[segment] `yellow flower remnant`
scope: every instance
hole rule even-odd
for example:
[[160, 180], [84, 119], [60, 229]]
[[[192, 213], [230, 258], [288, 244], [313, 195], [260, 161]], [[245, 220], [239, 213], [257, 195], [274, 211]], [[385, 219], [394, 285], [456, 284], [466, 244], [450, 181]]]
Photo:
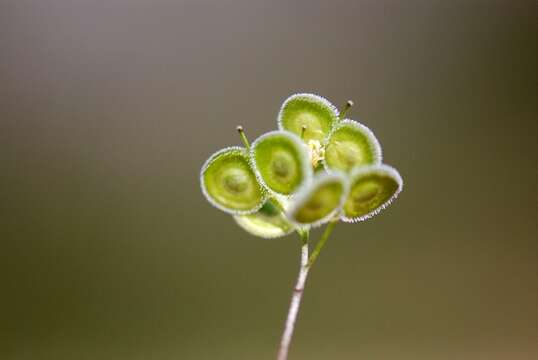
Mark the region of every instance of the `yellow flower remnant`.
[[323, 160], [325, 155], [325, 150], [324, 148], [318, 140], [309, 140], [308, 143], [309, 154], [312, 166], [316, 168], [319, 162]]

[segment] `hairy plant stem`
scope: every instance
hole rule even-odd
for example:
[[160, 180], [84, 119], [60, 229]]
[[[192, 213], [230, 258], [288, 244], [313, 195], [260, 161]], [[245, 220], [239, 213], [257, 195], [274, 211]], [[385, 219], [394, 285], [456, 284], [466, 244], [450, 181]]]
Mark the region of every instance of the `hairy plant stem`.
[[298, 313], [307, 277], [310, 269], [333, 230], [337, 222], [336, 220], [328, 224], [321, 238], [318, 242], [311, 256], [309, 258], [309, 247], [308, 243], [309, 235], [309, 231], [299, 232], [302, 241], [301, 254], [300, 270], [292, 295], [291, 303], [289, 308], [284, 330], [279, 349], [277, 359], [280, 360], [287, 360], [289, 349], [293, 334], [294, 328]]

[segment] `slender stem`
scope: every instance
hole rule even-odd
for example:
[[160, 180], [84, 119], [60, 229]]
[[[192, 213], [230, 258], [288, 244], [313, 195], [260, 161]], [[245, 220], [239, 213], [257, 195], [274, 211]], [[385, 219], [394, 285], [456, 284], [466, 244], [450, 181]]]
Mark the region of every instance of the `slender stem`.
[[301, 257], [300, 269], [296, 284], [294, 288], [286, 322], [280, 345], [277, 360], [287, 360], [289, 349], [300, 304], [309, 269], [308, 262], [308, 252], [309, 254], [308, 241], [309, 233], [306, 232], [301, 235], [302, 240]]
[[344, 119], [349, 109], [354, 105], [353, 101], [349, 100], [348, 100], [344, 106], [344, 107], [339, 117], [341, 120]]
[[272, 204], [282, 213], [286, 212], [285, 211], [284, 207], [280, 201], [274, 196], [270, 196], [267, 200], [268, 201]]
[[316, 260], [318, 256], [333, 230], [337, 223], [337, 221], [332, 221], [326, 226], [325, 230], [312, 253], [308, 261], [308, 267], [311, 267]]
[[237, 128], [236, 128], [248, 152], [249, 149], [250, 151], [250, 144], [242, 126], [238, 125]]
[[303, 125], [301, 128], [301, 133], [300, 138], [303, 139], [304, 139], [305, 132], [307, 128], [306, 125]]
[[298, 277], [292, 296], [284, 331], [282, 337], [278, 354], [277, 360], [287, 360], [290, 345], [304, 289], [306, 280], [310, 269], [313, 264], [314, 263], [337, 223], [337, 221], [332, 221], [327, 226], [310, 257], [309, 256], [309, 249], [308, 245], [309, 231], [301, 232], [299, 234], [302, 240], [301, 257], [300, 271]]

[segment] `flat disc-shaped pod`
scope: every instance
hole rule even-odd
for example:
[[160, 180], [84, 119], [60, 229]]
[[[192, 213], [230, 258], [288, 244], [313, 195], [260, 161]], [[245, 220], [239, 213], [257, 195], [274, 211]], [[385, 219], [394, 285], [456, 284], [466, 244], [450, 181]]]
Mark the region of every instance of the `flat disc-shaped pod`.
[[390, 204], [398, 195], [401, 191], [403, 186], [403, 181], [397, 170], [385, 164], [362, 167], [355, 169], [350, 175], [350, 187], [348, 195], [343, 208], [342, 220], [346, 222], [356, 222], [365, 220], [376, 215]]
[[347, 194], [347, 182], [343, 174], [336, 173], [332, 174], [322, 173], [317, 173], [313, 181], [302, 188], [295, 198], [287, 213], [287, 217], [294, 222], [300, 225], [310, 225], [315, 226], [320, 225], [332, 219], [340, 210]]
[[370, 129], [363, 125], [355, 121], [346, 119], [339, 123], [333, 130], [329, 136], [325, 149], [324, 162], [325, 167], [328, 171], [335, 170], [346, 172], [350, 172], [354, 167], [367, 165], [380, 164], [382, 159], [382, 153], [380, 145], [378, 141]]
[[338, 121], [339, 115], [338, 111], [334, 105], [324, 98], [320, 96], [312, 94], [295, 94], [285, 100], [278, 115], [278, 125], [280, 130], [286, 130], [301, 136], [304, 126], [306, 130], [301, 138], [307, 143], [311, 140], [316, 140], [322, 142], [329, 134], [333, 126]]
[[270, 199], [263, 206], [262, 208], [255, 213], [246, 215], [233, 216], [238, 225], [251, 234], [263, 238], [276, 238], [289, 234], [295, 230], [296, 226], [289, 221], [281, 211], [278, 206], [274, 204]]
[[296, 192], [301, 185], [311, 180], [312, 174], [312, 169], [309, 158], [308, 149], [304, 143], [295, 135], [289, 132], [283, 131], [272, 131], [261, 136], [251, 145], [251, 158], [254, 164], [254, 168], [260, 182], [268, 189], [272, 192], [283, 195], [290, 195]]
[[203, 166], [201, 172], [201, 185], [203, 193], [211, 204], [224, 211], [235, 215], [252, 213], [260, 209], [265, 201], [265, 193], [258, 181], [249, 161], [246, 149], [238, 147], [230, 147], [221, 150], [212, 155]]

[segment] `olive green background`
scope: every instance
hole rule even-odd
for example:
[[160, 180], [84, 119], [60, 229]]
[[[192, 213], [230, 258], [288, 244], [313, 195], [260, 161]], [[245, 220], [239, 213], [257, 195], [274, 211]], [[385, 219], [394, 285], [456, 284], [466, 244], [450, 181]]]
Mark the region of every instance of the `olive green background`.
[[0, 7], [0, 359], [274, 359], [298, 266], [299, 244], [296, 236], [268, 241], [254, 238], [237, 227], [230, 217], [208, 205], [199, 188], [199, 169], [207, 157], [222, 147], [241, 144], [234, 127], [241, 123], [251, 139], [275, 128], [279, 104], [294, 91], [317, 92], [339, 105], [351, 98], [357, 104], [350, 115], [372, 128], [383, 146], [385, 161], [399, 169], [406, 183], [400, 198], [380, 216], [362, 224], [339, 225], [310, 274], [290, 359], [531, 359], [538, 357], [538, 173], [537, 169], [538, 93], [538, 5], [536, 1], [232, 1], [228, 0], [152, 1], [2, 0]]

